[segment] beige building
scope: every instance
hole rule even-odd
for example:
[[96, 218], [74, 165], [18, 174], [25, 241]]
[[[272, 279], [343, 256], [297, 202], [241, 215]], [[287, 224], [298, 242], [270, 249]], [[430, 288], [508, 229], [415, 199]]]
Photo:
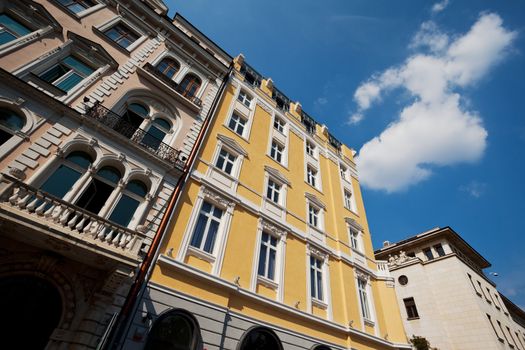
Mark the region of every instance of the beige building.
[[163, 1], [63, 0], [35, 1], [23, 0], [11, 1], [1, 0], [0, 6], [0, 305], [6, 316], [0, 328], [3, 349], [95, 349], [123, 303], [140, 264], [148, 252], [167, 207], [189, 166], [188, 160], [228, 70], [231, 58], [180, 16], [169, 19]]
[[[433, 347], [443, 350], [515, 349], [525, 350], [525, 335], [523, 327], [523, 311], [516, 306], [509, 308], [509, 303], [498, 291], [494, 282], [485, 276], [483, 270], [491, 266], [489, 262], [449, 227], [430, 230], [396, 243], [385, 242], [383, 247], [375, 252], [376, 258], [380, 260], [387, 260], [390, 271], [396, 282], [396, 293], [408, 336], [416, 335], [425, 337]], [[521, 327], [519, 321], [521, 316]]]

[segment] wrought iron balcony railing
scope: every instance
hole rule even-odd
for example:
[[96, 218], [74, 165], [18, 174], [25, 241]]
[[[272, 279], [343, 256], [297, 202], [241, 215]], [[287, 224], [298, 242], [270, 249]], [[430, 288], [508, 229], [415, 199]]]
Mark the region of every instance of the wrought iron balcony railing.
[[145, 235], [111, 222], [99, 216], [68, 202], [35, 188], [7, 175], [2, 175], [2, 182], [9, 182], [10, 188], [2, 195], [1, 202], [19, 211], [35, 215], [42, 220], [47, 221], [50, 228], [54, 227], [68, 235], [94, 245], [102, 246], [111, 250], [138, 258]]
[[185, 160], [180, 151], [173, 148], [147, 132], [134, 126], [123, 117], [113, 112], [99, 103], [95, 103], [92, 107], [88, 108], [84, 115], [95, 120], [129, 139], [133, 143], [139, 146], [159, 158], [169, 162], [182, 169], [184, 168]]
[[200, 107], [202, 106], [202, 101], [198, 98], [194, 96], [190, 95], [190, 93], [181, 88], [179, 84], [174, 81], [161, 72], [154, 66], [149, 63], [146, 63], [143, 68], [147, 71], [152, 74], [173, 89], [178, 93], [196, 105]]

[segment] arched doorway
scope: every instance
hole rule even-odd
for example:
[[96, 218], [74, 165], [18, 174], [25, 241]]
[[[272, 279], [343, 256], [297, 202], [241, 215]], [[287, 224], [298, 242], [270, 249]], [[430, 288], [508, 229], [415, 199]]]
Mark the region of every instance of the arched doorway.
[[14, 275], [0, 278], [0, 309], [4, 313], [0, 320], [0, 337], [3, 349], [44, 349], [48, 342], [51, 334], [58, 325], [62, 315], [62, 299], [60, 294], [53, 284], [41, 278], [29, 275]]
[[261, 327], [254, 327], [249, 330], [245, 333], [241, 339], [240, 344], [237, 350], [283, 350], [282, 344], [276, 334], [271, 330], [267, 328]]

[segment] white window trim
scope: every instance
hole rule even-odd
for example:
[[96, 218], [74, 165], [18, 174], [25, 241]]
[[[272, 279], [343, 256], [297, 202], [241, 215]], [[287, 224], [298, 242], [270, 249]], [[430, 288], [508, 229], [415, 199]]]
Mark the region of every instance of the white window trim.
[[5, 55], [23, 46], [31, 43], [46, 35], [54, 30], [52, 26], [48, 25], [46, 27], [38, 29], [27, 34], [17, 38], [0, 46], [0, 57]]
[[[362, 331], [366, 331], [365, 325], [369, 326], [374, 327], [376, 336], [379, 334], [379, 328], [376, 322], [376, 315], [375, 304], [372, 292], [371, 283], [371, 279], [369, 275], [365, 273], [359, 271], [355, 271], [355, 275], [356, 295], [359, 309], [359, 313], [361, 321]], [[364, 318], [363, 311], [361, 305], [361, 299], [359, 287], [359, 280], [366, 281], [366, 289], [368, 309], [370, 318]]]
[[[312, 164], [312, 163], [307, 161], [305, 164], [304, 172], [305, 176], [304, 181], [311, 187], [319, 191], [320, 192], [322, 192], [322, 178], [320, 168], [316, 165]], [[315, 181], [315, 186], [311, 184], [308, 180], [308, 168], [310, 168], [316, 172]]]
[[[286, 240], [287, 232], [275, 225], [261, 218], [258, 221], [256, 242], [252, 266], [252, 276], [250, 286], [250, 290], [256, 293], [257, 283], [276, 290], [276, 300], [283, 303], [284, 297], [285, 259], [286, 245]], [[263, 232], [277, 238], [275, 273], [274, 271], [275, 280], [271, 280], [258, 274], [258, 269], [260, 254], [260, 248]]]
[[[234, 134], [248, 142], [250, 137], [252, 125], [254, 117], [255, 109], [254, 107], [256, 103], [255, 96], [252, 102], [252, 107], [248, 109], [250, 114], [246, 115], [242, 113], [242, 112], [235, 108], [237, 101], [237, 97], [241, 88], [241, 84], [239, 84], [236, 89], [235, 96], [232, 100], [229, 107], [225, 117], [223, 125]], [[236, 132], [229, 128], [229, 122], [232, 115], [234, 111], [235, 111], [243, 117], [247, 119], [244, 130], [242, 135], [237, 134]]]
[[71, 11], [65, 6], [61, 4], [57, 0], [53, 0], [54, 3], [56, 3], [57, 7], [62, 8], [66, 12], [71, 15], [79, 19], [80, 19], [89, 15], [105, 7], [106, 7], [106, 5], [95, 0], [97, 4], [88, 8], [84, 9], [84, 10], [77, 13], [75, 13]]
[[212, 265], [211, 274], [218, 276], [221, 270], [224, 256], [225, 248], [229, 232], [235, 204], [235, 202], [220, 195], [204, 186], [201, 186], [183, 235], [183, 239], [178, 253], [176, 257], [176, 261], [184, 262], [187, 255], [194, 253], [194, 249], [189, 247], [191, 240], [204, 200], [224, 210], [217, 234], [213, 255], [202, 251], [200, 252], [205, 254], [192, 254], [209, 262]]
[[184, 70], [184, 72], [188, 72], [189, 68], [186, 61], [181, 57], [177, 56], [174, 52], [168, 49], [167, 49], [162, 52], [151, 62], [150, 62], [152, 66], [156, 67], [162, 60], [166, 58], [170, 58], [178, 62], [180, 66], [179, 70], [177, 71], [171, 79], [175, 82], [177, 82], [177, 83], [181, 81], [184, 75], [182, 74]]
[[[109, 41], [123, 49], [131, 53], [133, 51], [147, 39], [148, 35], [144, 33], [145, 32], [128, 20], [121, 16], [116, 16], [110, 20], [98, 26], [93, 26], [104, 35], [106, 40]], [[122, 23], [126, 26], [133, 30], [138, 37], [138, 39], [129, 46], [125, 47], [121, 46], [105, 35], [105, 31], [120, 23]]]
[[[287, 152], [286, 145], [284, 145], [278, 140], [274, 138], [271, 138], [267, 155], [274, 161], [281, 165], [286, 166], [287, 162]], [[273, 150], [273, 145], [274, 143], [278, 146], [282, 147], [282, 150], [280, 151], [281, 159], [280, 161], [275, 158], [271, 156], [272, 148]]]
[[[249, 109], [253, 109], [252, 108], [254, 101], [255, 100], [253, 95], [249, 93], [244, 89], [240, 88], [242, 89], [239, 89], [236, 96], [236, 100], [238, 101], [247, 108]], [[247, 105], [243, 102], [247, 99], [243, 99], [241, 102], [240, 96], [242, 92], [249, 100], [249, 105]]]
[[41, 125], [46, 122], [43, 118], [39, 120], [37, 118], [30, 110], [23, 107], [25, 100], [21, 99], [19, 101], [15, 100], [14, 101], [7, 97], [0, 97], [0, 106], [11, 110], [18, 114], [23, 118], [25, 118], [25, 125], [18, 131], [14, 132], [12, 137], [1, 145], [0, 146], [0, 159], [2, 159], [12, 152], [12, 150], [25, 141], [28, 136]]
[[[307, 276], [306, 280], [307, 286], [307, 312], [312, 314], [313, 306], [326, 310], [327, 320], [333, 320], [333, 313], [331, 299], [330, 279], [329, 270], [329, 255], [325, 252], [307, 243], [306, 266], [306, 270]], [[322, 261], [323, 292], [323, 300], [316, 299], [311, 296], [310, 260], [311, 255], [312, 256]]]

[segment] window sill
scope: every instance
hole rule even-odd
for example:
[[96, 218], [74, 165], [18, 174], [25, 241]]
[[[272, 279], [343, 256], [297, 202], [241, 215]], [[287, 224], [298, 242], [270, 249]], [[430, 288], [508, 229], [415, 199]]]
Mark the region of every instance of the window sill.
[[278, 283], [270, 279], [260, 275], [258, 275], [257, 278], [257, 283], [261, 284], [269, 288], [276, 290], [278, 289]]
[[226, 125], [225, 123], [224, 126], [225, 128], [236, 136], [240, 138], [244, 141], [248, 143], [249, 143], [248, 137], [247, 139], [244, 135], [239, 134], [234, 130], [229, 127], [228, 124], [230, 118], [228, 118], [227, 121]]
[[202, 260], [206, 261], [210, 263], [214, 263], [216, 259], [215, 256], [212, 255], [208, 253], [190, 245], [188, 248], [187, 254], [194, 256]]
[[30, 73], [29, 76], [28, 83], [31, 83], [46, 91], [56, 97], [63, 97], [65, 96], [69, 93], [65, 91], [41, 79], [40, 77], [33, 73]]
[[304, 181], [308, 186], [316, 191], [320, 194], [323, 195], [322, 189], [318, 187], [314, 186], [311, 184], [305, 179], [305, 181]]
[[369, 326], [373, 327], [375, 326], [375, 322], [367, 318], [364, 318], [364, 323]]
[[326, 310], [328, 308], [328, 304], [321, 300], [312, 297], [311, 301], [313, 306], [315, 306], [321, 309]]
[[105, 4], [99, 4], [92, 6], [77, 13], [73, 12], [56, 0], [52, 0], [52, 3], [59, 8], [65, 13], [67, 14], [74, 19], [78, 21], [79, 21], [84, 17], [88, 16], [88, 15], [93, 13], [106, 6]]
[[271, 157], [270, 154], [266, 154], [266, 156], [274, 162], [282, 167], [287, 170], [289, 170], [287, 166], [287, 164], [282, 163]]
[[419, 317], [411, 317], [407, 318], [408, 321], [417, 320], [421, 318]]

